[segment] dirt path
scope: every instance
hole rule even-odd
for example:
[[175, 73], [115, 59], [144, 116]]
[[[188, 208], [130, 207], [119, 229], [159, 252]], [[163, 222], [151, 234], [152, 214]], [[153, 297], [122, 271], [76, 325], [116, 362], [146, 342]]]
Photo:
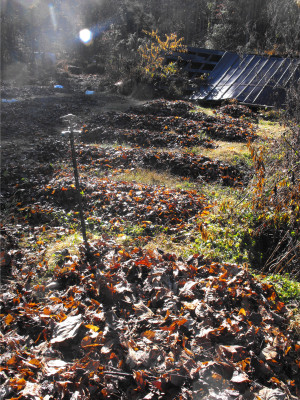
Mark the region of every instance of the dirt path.
[[8, 158], [11, 152], [21, 152], [27, 149], [35, 139], [41, 140], [50, 136], [58, 136], [63, 129], [60, 117], [70, 113], [77, 115], [83, 124], [94, 116], [110, 111], [125, 111], [131, 106], [142, 104], [142, 102], [133, 98], [106, 92], [96, 92], [92, 95], [87, 94], [83, 91], [77, 88], [73, 90], [57, 89], [53, 86], [32, 86], [16, 87], [5, 82], [2, 86], [1, 99], [1, 143], [2, 163]]

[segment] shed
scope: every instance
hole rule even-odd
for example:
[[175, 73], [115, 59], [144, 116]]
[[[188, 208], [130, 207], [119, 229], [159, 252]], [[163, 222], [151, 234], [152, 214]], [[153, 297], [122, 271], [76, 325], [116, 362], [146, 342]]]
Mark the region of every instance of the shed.
[[221, 51], [209, 49], [192, 47], [188, 47], [186, 52], [175, 52], [171, 54], [166, 55], [166, 63], [175, 62], [179, 62], [183, 70], [187, 72], [191, 78], [200, 76], [204, 74], [207, 74], [214, 70], [214, 69], [224, 54], [224, 51]]
[[261, 56], [248, 54], [242, 55], [231, 52], [224, 52], [222, 56], [210, 73], [208, 77], [192, 95], [190, 100], [218, 101], [234, 99], [243, 104], [265, 106], [274, 106], [279, 107], [284, 105], [287, 88], [300, 79], [300, 62], [299, 58], [284, 58], [272, 56]]

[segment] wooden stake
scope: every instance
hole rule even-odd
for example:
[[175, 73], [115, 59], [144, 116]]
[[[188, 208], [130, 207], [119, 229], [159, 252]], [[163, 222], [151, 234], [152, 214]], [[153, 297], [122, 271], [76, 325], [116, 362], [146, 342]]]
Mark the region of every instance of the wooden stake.
[[75, 148], [74, 143], [74, 136], [73, 129], [71, 126], [70, 131], [70, 142], [72, 159], [74, 174], [76, 190], [78, 204], [79, 206], [79, 211], [81, 226], [82, 235], [84, 243], [86, 250], [86, 254], [89, 256], [90, 251], [89, 246], [87, 239], [85, 222], [82, 204], [82, 200], [79, 181], [79, 177], [77, 165]]

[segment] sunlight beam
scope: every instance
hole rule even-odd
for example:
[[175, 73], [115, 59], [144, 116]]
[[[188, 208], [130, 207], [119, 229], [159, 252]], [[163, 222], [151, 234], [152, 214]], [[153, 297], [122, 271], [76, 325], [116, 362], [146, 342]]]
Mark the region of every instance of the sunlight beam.
[[57, 23], [56, 16], [53, 4], [49, 4], [49, 11], [52, 24], [54, 31], [58, 30], [57, 29]]

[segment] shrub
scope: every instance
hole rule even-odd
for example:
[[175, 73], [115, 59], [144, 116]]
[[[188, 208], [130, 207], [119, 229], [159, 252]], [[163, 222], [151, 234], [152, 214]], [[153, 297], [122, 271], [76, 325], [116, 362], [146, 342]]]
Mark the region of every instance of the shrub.
[[266, 271], [277, 273], [282, 272], [289, 272], [300, 278], [299, 268], [300, 256], [300, 84], [290, 90], [288, 94], [286, 108], [281, 114], [281, 119], [286, 128], [282, 136], [276, 140], [274, 138], [269, 148], [263, 143], [259, 149], [254, 144], [249, 144], [256, 171], [256, 180], [253, 189], [252, 205], [256, 215], [253, 236], [255, 243], [253, 254], [257, 253], [254, 260]]

